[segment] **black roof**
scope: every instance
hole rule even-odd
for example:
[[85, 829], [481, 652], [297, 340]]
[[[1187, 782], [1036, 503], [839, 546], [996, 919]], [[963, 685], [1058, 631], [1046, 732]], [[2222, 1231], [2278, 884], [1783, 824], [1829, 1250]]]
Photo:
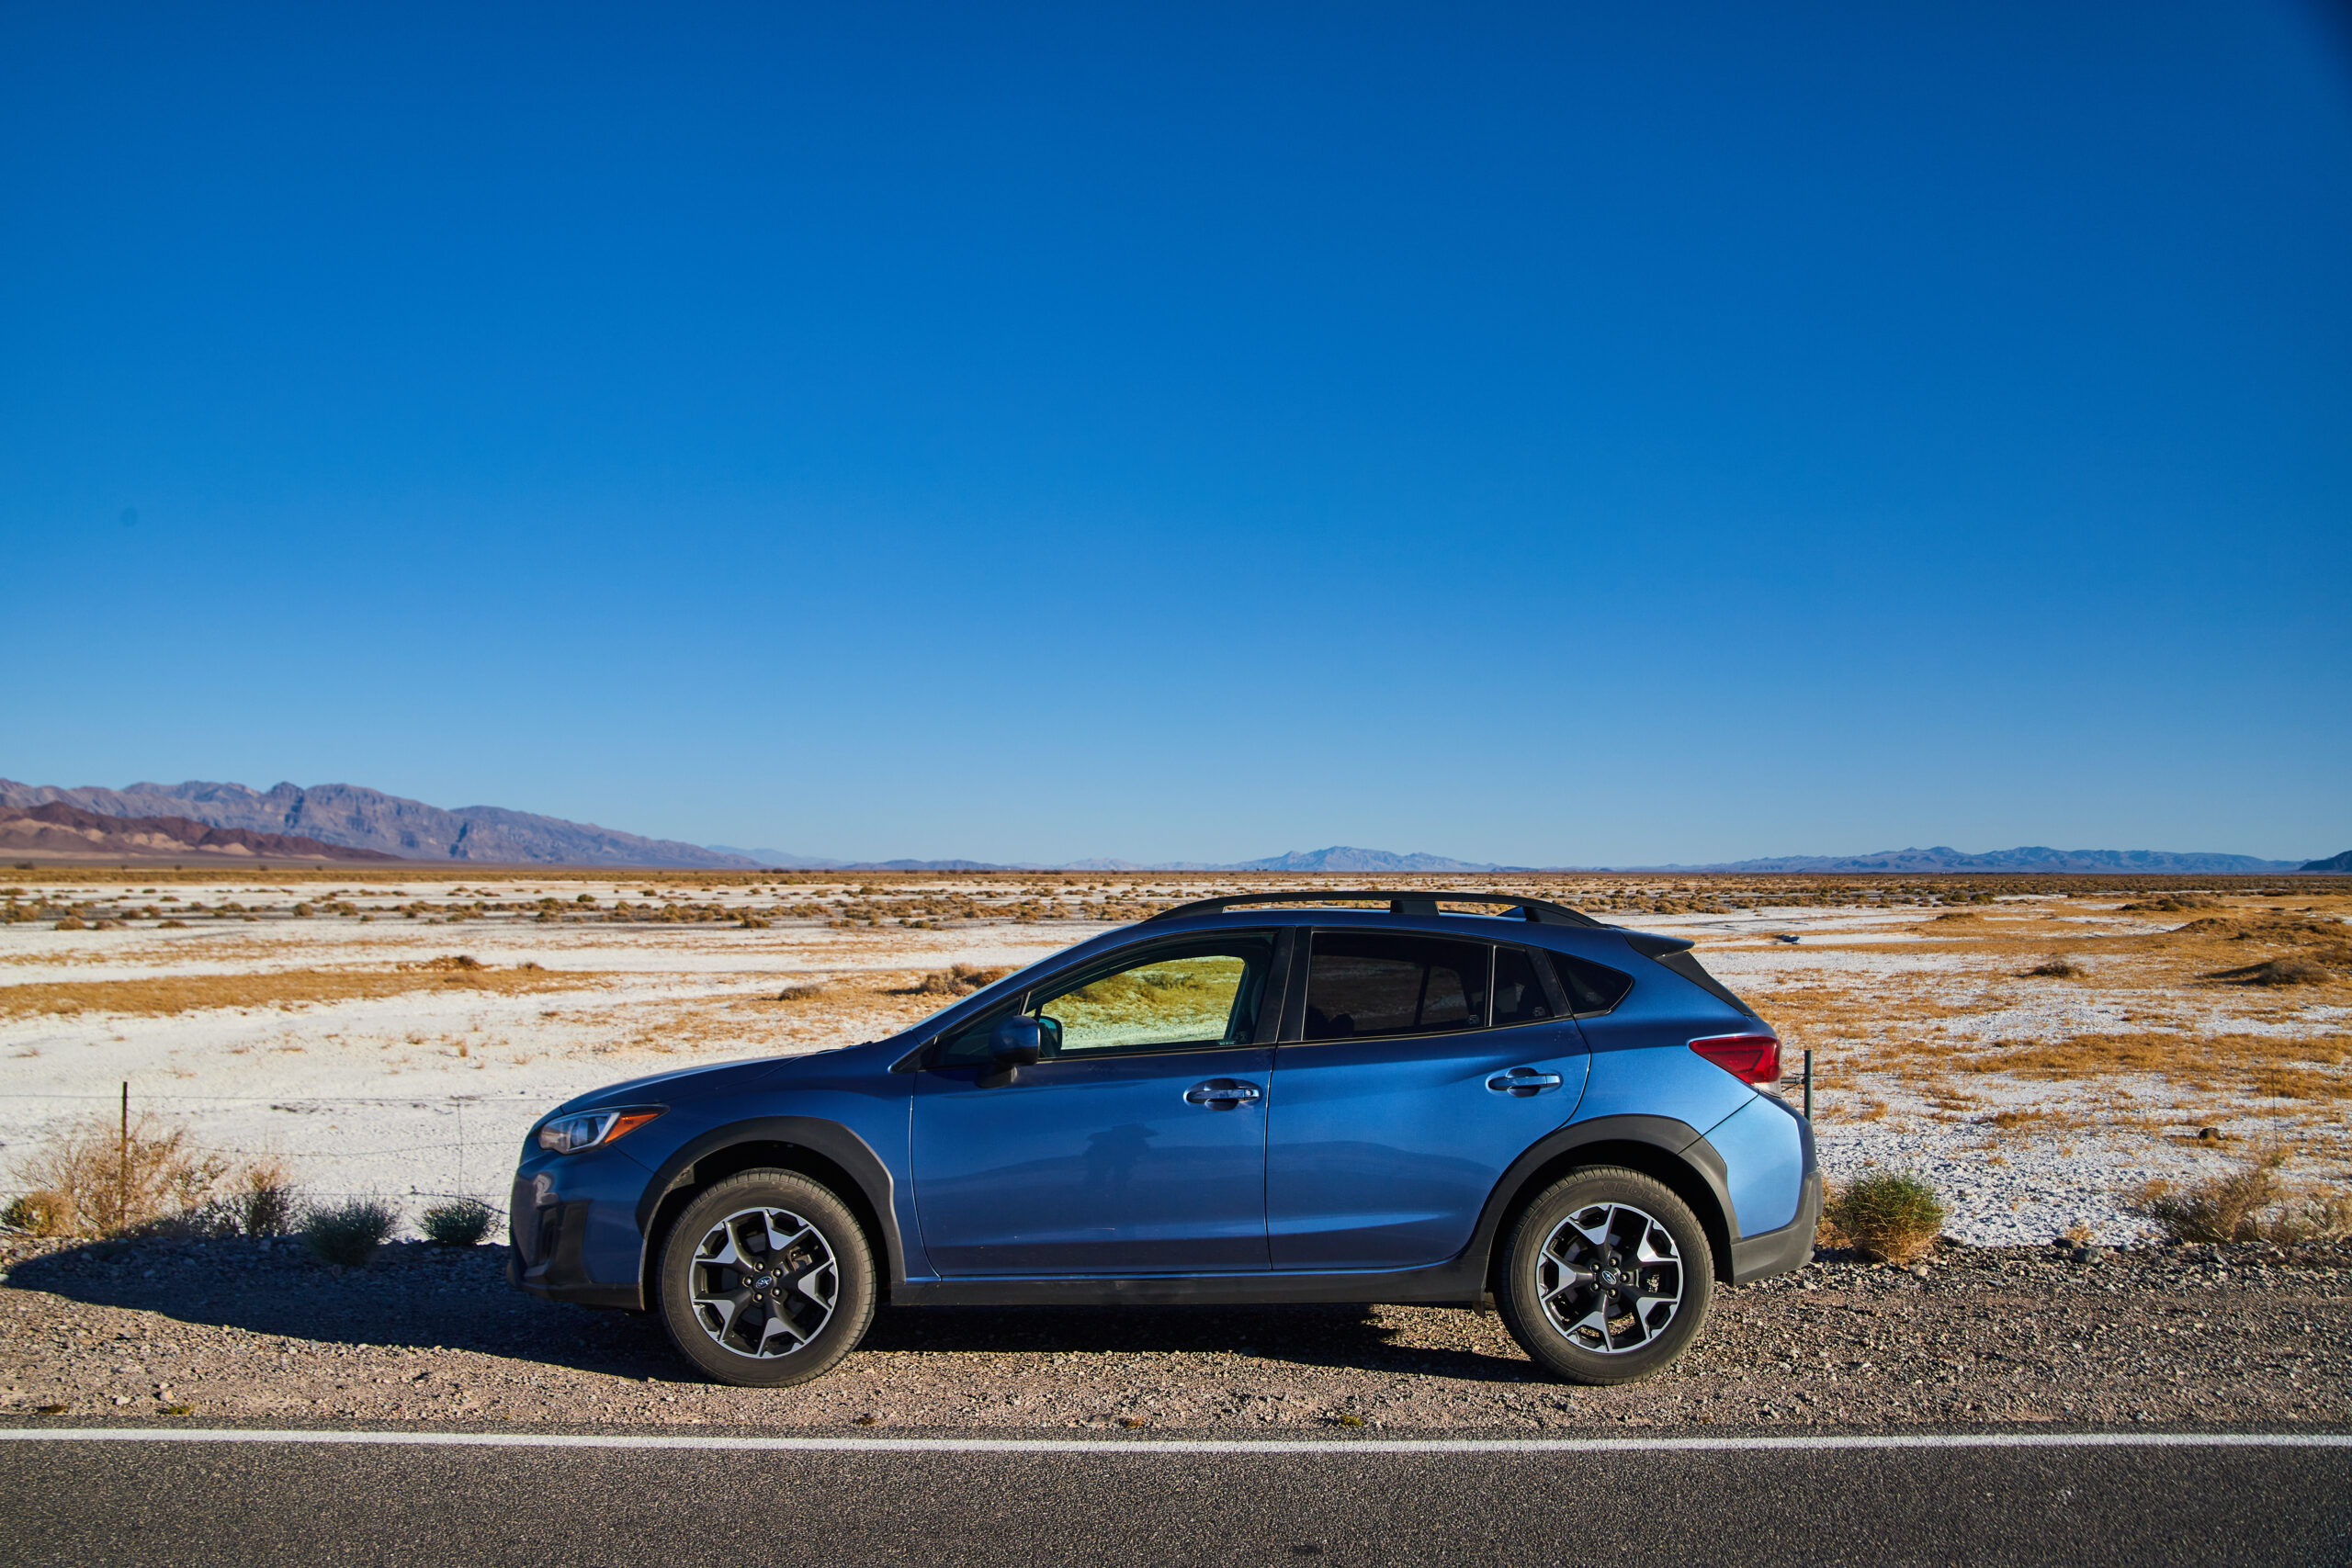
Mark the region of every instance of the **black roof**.
[[1606, 924], [1569, 907], [1517, 895], [1419, 890], [1296, 890], [1233, 895], [1197, 900], [1167, 909], [1149, 919], [1159, 920], [1221, 912], [1238, 907], [1272, 904], [1387, 903], [1389, 914], [1427, 918], [1438, 916], [1440, 902], [1496, 904], [1511, 907], [1503, 912], [1536, 923], [1600, 928]]

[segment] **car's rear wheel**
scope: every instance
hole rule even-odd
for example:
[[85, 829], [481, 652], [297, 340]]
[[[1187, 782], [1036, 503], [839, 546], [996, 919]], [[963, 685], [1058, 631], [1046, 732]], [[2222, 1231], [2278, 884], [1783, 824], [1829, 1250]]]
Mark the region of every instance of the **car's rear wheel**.
[[1511, 1334], [1539, 1365], [1566, 1381], [1598, 1385], [1626, 1382], [1649, 1375], [1674, 1360], [1700, 1333], [1711, 1303], [1714, 1267], [1704, 1230], [1688, 1204], [1660, 1181], [1628, 1168], [1596, 1166], [1573, 1172], [1544, 1190], [1521, 1213], [1510, 1241], [1497, 1306]]
[[754, 1170], [724, 1179], [694, 1197], [671, 1228], [662, 1249], [657, 1279], [660, 1313], [676, 1348], [699, 1369], [720, 1382], [745, 1386], [786, 1386], [809, 1381], [833, 1367], [857, 1345], [872, 1319], [877, 1291], [872, 1251], [855, 1217], [833, 1192], [806, 1176], [782, 1170]]

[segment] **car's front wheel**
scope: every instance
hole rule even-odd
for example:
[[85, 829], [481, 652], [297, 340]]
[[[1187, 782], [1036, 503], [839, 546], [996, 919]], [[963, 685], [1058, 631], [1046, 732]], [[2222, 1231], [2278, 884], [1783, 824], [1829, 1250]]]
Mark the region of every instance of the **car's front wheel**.
[[872, 1318], [878, 1289], [871, 1248], [854, 1215], [833, 1192], [805, 1176], [783, 1170], [755, 1170], [723, 1179], [693, 1198], [669, 1231], [661, 1257], [657, 1279], [660, 1313], [675, 1347], [695, 1365], [719, 1382], [746, 1386], [786, 1386], [814, 1379], [839, 1362], [860, 1341]]
[[1651, 1374], [1675, 1359], [1700, 1332], [1712, 1300], [1713, 1261], [1704, 1231], [1690, 1206], [1661, 1181], [1624, 1168], [1594, 1167], [1573, 1172], [1544, 1191], [1522, 1212], [1512, 1233], [1497, 1304], [1509, 1330], [1537, 1363], [1566, 1381], [1596, 1385], [1627, 1382]]

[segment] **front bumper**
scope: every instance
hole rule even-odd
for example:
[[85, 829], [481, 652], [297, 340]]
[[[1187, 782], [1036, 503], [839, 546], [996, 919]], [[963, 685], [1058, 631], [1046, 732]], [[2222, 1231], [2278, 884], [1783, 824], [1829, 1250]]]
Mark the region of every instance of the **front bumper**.
[[591, 1306], [643, 1310], [643, 1239], [635, 1223], [636, 1203], [650, 1173], [616, 1150], [608, 1153], [527, 1159], [515, 1176], [509, 1204], [510, 1249], [506, 1271], [509, 1284], [544, 1299]]

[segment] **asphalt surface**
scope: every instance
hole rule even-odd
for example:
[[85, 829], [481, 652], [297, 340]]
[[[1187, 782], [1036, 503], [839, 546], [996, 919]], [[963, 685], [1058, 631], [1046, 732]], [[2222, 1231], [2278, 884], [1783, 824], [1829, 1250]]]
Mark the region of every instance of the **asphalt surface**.
[[1477, 1562], [1482, 1564], [1815, 1563], [2344, 1563], [2352, 1560], [2352, 1448], [2169, 1447], [1398, 1452], [1338, 1440], [1310, 1452], [1201, 1452], [566, 1449], [201, 1442], [0, 1441], [0, 1559], [13, 1564], [431, 1564], [437, 1568], [516, 1562], [705, 1564], [1035, 1563]]

